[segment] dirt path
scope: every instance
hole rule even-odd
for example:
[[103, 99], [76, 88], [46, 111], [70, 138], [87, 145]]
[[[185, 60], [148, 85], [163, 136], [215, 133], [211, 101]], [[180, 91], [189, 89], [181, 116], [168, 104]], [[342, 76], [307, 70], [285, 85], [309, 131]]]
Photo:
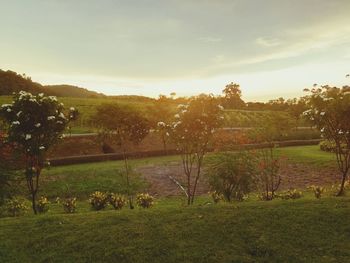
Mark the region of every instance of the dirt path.
[[[280, 190], [291, 188], [303, 189], [311, 185], [330, 185], [336, 183], [337, 185], [340, 181], [339, 173], [336, 168], [318, 168], [308, 165], [296, 163], [289, 163], [280, 169], [282, 180]], [[175, 196], [184, 195], [184, 192], [172, 181], [170, 177], [174, 178], [183, 185], [185, 185], [186, 179], [183, 173], [183, 169], [180, 163], [174, 162], [164, 166], [158, 166], [150, 165], [138, 168], [137, 171], [141, 173], [145, 180], [149, 182], [150, 186], [148, 190], [151, 194], [158, 196]], [[209, 190], [209, 186], [203, 175], [198, 183], [197, 194], [206, 194]]]

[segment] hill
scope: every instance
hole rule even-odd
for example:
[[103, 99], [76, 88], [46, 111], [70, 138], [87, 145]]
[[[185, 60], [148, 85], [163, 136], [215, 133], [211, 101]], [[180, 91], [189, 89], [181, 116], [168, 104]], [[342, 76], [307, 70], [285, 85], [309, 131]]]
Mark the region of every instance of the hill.
[[43, 85], [39, 83], [32, 81], [32, 79], [24, 74], [19, 74], [13, 71], [8, 70], [6, 71], [0, 69], [0, 96], [8, 95], [12, 95], [13, 92], [18, 92], [22, 90], [35, 94], [42, 93], [49, 95], [61, 97], [67, 97], [90, 98], [96, 98], [107, 97], [103, 94], [99, 93], [85, 89], [80, 87], [69, 85]]

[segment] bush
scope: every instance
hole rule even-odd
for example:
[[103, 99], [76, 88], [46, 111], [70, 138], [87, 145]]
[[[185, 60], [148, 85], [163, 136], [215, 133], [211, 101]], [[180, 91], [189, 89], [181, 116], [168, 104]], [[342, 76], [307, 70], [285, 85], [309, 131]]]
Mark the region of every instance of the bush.
[[68, 213], [74, 213], [76, 209], [76, 199], [75, 197], [73, 198], [66, 198], [63, 202], [62, 200], [62, 205], [65, 212]]
[[29, 208], [26, 204], [26, 200], [20, 198], [14, 197], [13, 198], [6, 201], [6, 209], [10, 216], [19, 216], [25, 214], [25, 213]]
[[90, 195], [89, 202], [94, 210], [101, 210], [105, 208], [108, 204], [108, 197], [106, 194], [99, 191], [96, 191]]
[[297, 199], [302, 197], [302, 192], [300, 191], [295, 190], [297, 189], [291, 189], [286, 191], [285, 191], [278, 194], [277, 197], [278, 197], [284, 200], [293, 199]]
[[137, 205], [143, 208], [150, 208], [154, 203], [154, 197], [146, 193], [142, 193], [137, 195], [136, 200]]
[[50, 203], [46, 197], [42, 196], [38, 199], [37, 204], [37, 211], [40, 213], [44, 213], [48, 211], [49, 209], [49, 205]]
[[210, 185], [212, 190], [218, 194], [222, 194], [225, 200], [230, 202], [233, 198], [234, 199], [241, 201], [244, 199], [245, 195], [250, 192], [253, 180], [254, 166], [252, 155], [253, 154], [252, 153], [243, 151], [234, 153], [230, 152], [219, 154], [213, 157], [209, 160], [209, 164], [206, 170], [206, 175], [208, 176]]
[[259, 200], [265, 201], [269, 201], [272, 200], [275, 196], [273, 192], [269, 191], [270, 192], [263, 192], [259, 195], [258, 196]]
[[118, 194], [110, 193], [108, 199], [109, 199], [109, 203], [117, 210], [121, 209], [125, 206], [126, 202], [126, 200], [124, 196]]
[[218, 203], [220, 201], [224, 199], [222, 195], [223, 194], [221, 194], [216, 191], [212, 191], [214, 192], [209, 192], [209, 194], [213, 200], [215, 202], [213, 203]]
[[325, 188], [320, 186], [316, 186], [312, 185], [314, 186], [309, 187], [314, 193], [314, 194], [317, 199], [321, 198], [322, 195], [325, 190]]
[[[335, 153], [336, 149], [336, 145], [335, 143], [328, 140], [322, 140], [324, 141], [320, 142], [319, 147], [320, 145], [320, 150], [324, 151], [329, 152]], [[346, 149], [346, 145], [344, 144], [340, 145], [345, 149]]]

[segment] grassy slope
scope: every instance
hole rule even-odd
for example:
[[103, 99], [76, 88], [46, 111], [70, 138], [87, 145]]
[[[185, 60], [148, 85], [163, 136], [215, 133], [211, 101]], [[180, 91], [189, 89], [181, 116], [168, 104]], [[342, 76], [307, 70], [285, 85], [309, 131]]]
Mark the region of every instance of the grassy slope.
[[94, 212], [71, 215], [62, 214], [25, 217], [16, 219], [10, 218], [0, 220], [0, 262], [7, 262], [350, 262], [350, 225], [343, 220], [350, 218], [350, 198], [327, 198], [320, 200], [310, 200], [306, 198], [297, 201], [245, 202], [234, 205], [227, 204], [194, 206], [185, 208], [173, 203], [158, 206], [148, 210], [131, 210]]

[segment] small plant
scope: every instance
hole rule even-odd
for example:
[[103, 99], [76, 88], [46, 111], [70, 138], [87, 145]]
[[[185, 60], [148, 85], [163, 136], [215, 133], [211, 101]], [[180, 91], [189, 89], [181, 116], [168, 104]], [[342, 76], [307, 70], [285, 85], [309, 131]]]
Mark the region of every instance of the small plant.
[[112, 193], [110, 193], [108, 199], [109, 199], [109, 203], [117, 210], [121, 209], [125, 206], [126, 202], [126, 200], [124, 196], [118, 194]]
[[297, 199], [302, 197], [302, 192], [300, 191], [295, 190], [297, 189], [291, 189], [280, 193], [279, 195], [278, 193], [278, 197], [284, 200], [293, 199]]
[[96, 191], [90, 195], [89, 202], [94, 210], [101, 210], [105, 208], [108, 204], [108, 197], [105, 193], [98, 191]]
[[37, 211], [40, 213], [44, 213], [48, 211], [49, 209], [49, 205], [50, 203], [46, 197], [42, 196], [38, 199], [37, 204]]
[[7, 200], [6, 205], [6, 209], [9, 214], [9, 215], [14, 217], [22, 215], [29, 209], [27, 205], [26, 204], [25, 200], [17, 198], [18, 197], [14, 197], [11, 199]]
[[320, 199], [322, 195], [325, 190], [325, 188], [320, 186], [316, 186], [312, 185], [312, 186], [308, 188], [311, 189], [314, 193], [315, 197], [318, 199]]
[[216, 191], [212, 191], [214, 192], [209, 192], [209, 194], [213, 200], [215, 204], [224, 199], [222, 195], [223, 194], [221, 194]]
[[142, 194], [138, 194], [136, 198], [137, 205], [143, 208], [150, 208], [154, 203], [154, 197], [150, 195], [147, 193], [140, 193]]
[[263, 192], [259, 195], [258, 196], [259, 200], [266, 201], [274, 200], [272, 199], [276, 196], [275, 195], [273, 192], [269, 191], [270, 192]]
[[68, 213], [74, 213], [76, 209], [76, 199], [75, 197], [73, 198], [66, 198], [66, 199], [62, 201], [62, 205], [65, 212]]

